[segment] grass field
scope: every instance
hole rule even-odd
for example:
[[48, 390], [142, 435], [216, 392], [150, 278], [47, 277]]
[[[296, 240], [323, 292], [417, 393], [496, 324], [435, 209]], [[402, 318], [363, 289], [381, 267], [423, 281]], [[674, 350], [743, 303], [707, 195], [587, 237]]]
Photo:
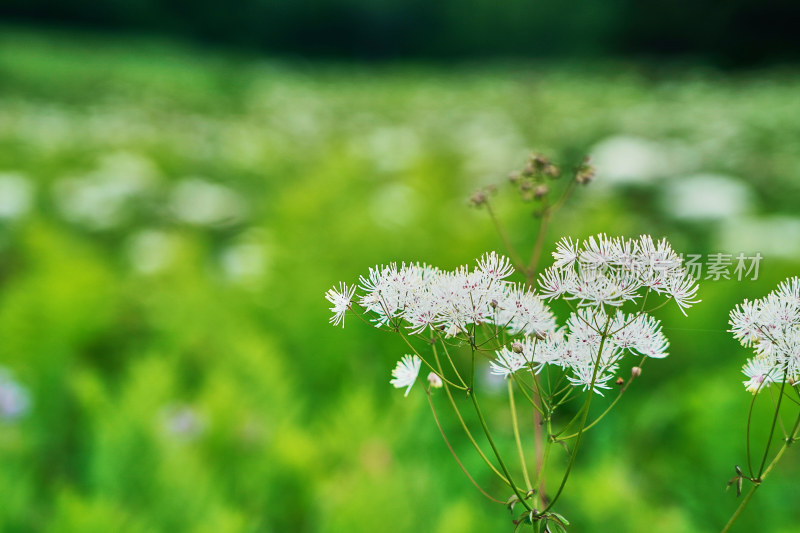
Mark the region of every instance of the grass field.
[[[741, 385], [745, 353], [726, 332], [728, 310], [745, 297], [759, 297], [800, 268], [800, 71], [778, 70], [725, 74], [694, 67], [657, 68], [630, 64], [335, 65], [239, 56], [149, 40], [44, 34], [6, 29], [0, 35], [0, 361], [9, 374], [0, 399], [0, 529], [7, 531], [419, 532], [511, 531], [508, 511], [481, 498], [459, 471], [435, 429], [423, 393], [404, 397], [387, 384], [402, 343], [351, 320], [345, 330], [330, 327], [324, 292], [340, 280], [353, 281], [371, 265], [397, 260], [425, 261], [448, 269], [470, 262], [486, 250], [503, 250], [485, 213], [467, 206], [472, 190], [489, 183], [502, 183], [533, 148], [568, 166], [593, 153], [598, 181], [579, 191], [553, 224], [549, 239], [598, 233], [665, 236], [684, 253], [763, 254], [758, 281], [706, 280], [688, 320], [672, 310], [663, 317], [672, 355], [650, 366], [602, 427], [589, 435], [562, 504], [576, 531], [676, 533], [718, 531], [738, 503], [724, 485], [744, 458], [744, 427], [750, 396]], [[739, 531], [797, 532], [796, 483], [800, 458], [791, 450], [741, 520]], [[498, 199], [515, 243], [531, 243], [535, 225], [501, 192]], [[505, 499], [505, 495], [444, 415], [455, 445], [476, 478]], [[509, 445], [509, 422], [498, 415], [491, 420]], [[768, 399], [757, 412], [763, 424], [770, 411]]]

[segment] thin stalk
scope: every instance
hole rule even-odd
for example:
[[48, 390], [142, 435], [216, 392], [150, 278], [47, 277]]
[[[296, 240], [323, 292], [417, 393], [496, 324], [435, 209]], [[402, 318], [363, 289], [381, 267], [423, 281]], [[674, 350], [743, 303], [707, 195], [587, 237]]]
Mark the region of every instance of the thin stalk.
[[512, 489], [519, 500], [528, 511], [532, 510], [517, 486], [514, 482], [493, 440], [478, 403], [474, 391], [472, 391], [470, 395], [474, 407], [479, 419], [480, 423], [500, 465], [501, 468], [509, 482]]
[[487, 498], [497, 503], [504, 503], [504, 502], [495, 498], [490, 495], [481, 487], [478, 484], [466, 469], [460, 460], [445, 434], [436, 412], [432, 400], [429, 387], [426, 391], [427, 398], [435, 421], [441, 435], [450, 452], [460, 468], [474, 486]]
[[748, 492], [734, 513], [731, 517], [728, 522], [722, 530], [721, 533], [727, 533], [738, 518], [753, 496], [760, 485], [761, 484], [754, 484]]
[[443, 375], [443, 372], [440, 367], [439, 371], [426, 361], [411, 343], [403, 333], [400, 333], [401, 338], [404, 340], [409, 347], [420, 360], [432, 371], [438, 375], [443, 381], [451, 386], [464, 391], [468, 390], [468, 387], [459, 385], [449, 380]]
[[791, 436], [785, 440], [784, 444], [774, 458], [760, 476], [755, 480], [753, 485], [720, 533], [727, 533], [739, 517], [757, 490], [791, 444], [797, 439], [798, 429], [800, 426], [800, 417], [799, 415], [792, 430]]
[[538, 232], [528, 267], [525, 271], [526, 277], [528, 284], [532, 286], [534, 283], [548, 227], [551, 215], [549, 208], [545, 208], [541, 218]]
[[509, 400], [513, 430], [517, 449], [519, 455], [521, 467], [523, 472], [523, 476], [525, 481], [527, 490], [529, 491], [533, 489], [529, 476], [525, 456], [521, 441], [518, 424], [516, 407], [515, 406], [513, 385], [511, 380], [507, 380], [508, 388]]
[[[446, 344], [442, 341], [443, 348], [446, 356], [457, 377], [464, 387], [468, 387], [466, 383], [460, 374], [452, 358], [449, 353]], [[435, 359], [441, 371], [441, 366], [439, 363], [438, 354], [437, 356], [435, 341], [432, 345], [433, 350]]]
[[542, 414], [541, 407], [538, 406], [534, 400], [526, 390], [526, 388], [528, 385], [516, 377], [515, 373], [511, 373], [510, 377], [511, 377], [518, 386], [520, 390], [528, 401], [529, 401], [536, 411]]
[[[582, 429], [584, 432], [590, 429], [602, 420], [612, 409], [620, 399], [633, 380], [633, 376], [631, 376], [621, 388], [619, 393], [612, 403], [592, 422]], [[576, 437], [577, 433], [557, 439], [560, 440], [567, 440]], [[640, 362], [639, 367], [643, 366], [644, 356]]]
[[[533, 413], [534, 433], [534, 444], [536, 460], [536, 468], [537, 472], [543, 471], [543, 451], [544, 445], [543, 441], [542, 420], [542, 403], [543, 397], [537, 374], [533, 374], [533, 380], [538, 390], [534, 397], [534, 407], [536, 408]], [[544, 493], [545, 477], [543, 474], [540, 481], [541, 492]]]
[[510, 255], [515, 268], [519, 271], [524, 272], [525, 270], [524, 264], [521, 258], [512, 244], [500, 222], [496, 215], [488, 198], [485, 203], [488, 212], [497, 232], [504, 244]]
[[784, 374], [779, 396], [767, 441], [764, 454], [760, 465], [758, 477], [761, 477], [765, 466], [775, 429], [777, 420], [779, 418], [781, 402], [786, 384], [786, 379], [788, 372], [788, 363], [787, 363]]
[[602, 338], [599, 346], [597, 360], [594, 368], [591, 382], [588, 391], [588, 397], [582, 409], [583, 415], [581, 422], [581, 426], [576, 437], [576, 441], [572, 451], [568, 465], [558, 490], [556, 494], [544, 510], [540, 514], [540, 515], [550, 510], [562, 493], [573, 467], [582, 438], [585, 425], [592, 399], [595, 393], [593, 389], [595, 384], [598, 370], [606, 338], [607, 331], [610, 324], [610, 316], [606, 321]]
[[[512, 486], [508, 479], [501, 474], [484, 453], [470, 431], [464, 420], [448, 386], [444, 383], [444, 388], [453, 409], [466, 435], [479, 455], [494, 473], [505, 483], [510, 486]], [[436, 362], [440, 369], [442, 368], [441, 363], [436, 352], [434, 350], [434, 357], [436, 358]]]
[[[752, 464], [751, 439], [751, 433], [752, 417], [758, 390], [753, 395], [748, 412], [748, 415], [746, 423], [746, 454], [748, 465], [748, 471], [751, 478], [755, 477], [755, 476]], [[760, 390], [761, 385], [759, 385]]]
[[[549, 437], [544, 443], [544, 449], [542, 462], [541, 466], [537, 472], [534, 482], [534, 487], [538, 487], [538, 496], [543, 507], [546, 505], [546, 497], [544, 487], [545, 473], [544, 471], [546, 467], [553, 441]], [[548, 435], [551, 434], [552, 430], [550, 419], [548, 417], [547, 424]]]

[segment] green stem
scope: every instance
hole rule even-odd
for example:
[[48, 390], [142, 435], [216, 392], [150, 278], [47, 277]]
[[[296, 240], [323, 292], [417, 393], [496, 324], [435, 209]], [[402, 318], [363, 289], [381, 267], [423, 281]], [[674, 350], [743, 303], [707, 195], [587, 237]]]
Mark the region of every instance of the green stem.
[[443, 372], [440, 365], [439, 371], [426, 361], [416, 349], [410, 342], [404, 334], [398, 332], [402, 338], [414, 353], [428, 368], [435, 373], [446, 383], [458, 389], [466, 391], [468, 387], [459, 385], [447, 379], [443, 374]]
[[760, 485], [761, 484], [754, 484], [750, 490], [740, 504], [723, 529], [722, 529], [721, 533], [727, 533], [739, 517], [742, 512], [747, 505], [754, 494]]
[[527, 384], [516, 376], [516, 373], [512, 373], [510, 377], [517, 383], [518, 387], [525, 397], [537, 411], [541, 414], [543, 414], [541, 408], [534, 399], [527, 391], [525, 388]]
[[495, 498], [490, 495], [481, 487], [478, 484], [466, 469], [460, 460], [445, 434], [436, 412], [432, 400], [429, 387], [426, 391], [428, 401], [435, 421], [441, 435], [451, 454], [464, 474], [465, 474], [473, 485], [487, 498], [497, 503], [504, 503], [504, 502]]
[[771, 462], [763, 472], [754, 482], [753, 486], [733, 514], [720, 533], [727, 533], [739, 517], [757, 490], [788, 448], [797, 438], [798, 430], [800, 427], [800, 417], [799, 415], [792, 430], [791, 436], [785, 440], [784, 444]]
[[[440, 340], [442, 343], [443, 348], [446, 356], [457, 377], [463, 386], [467, 387], [466, 383], [460, 374], [453, 360], [450, 355], [446, 345], [444, 341], [440, 335]], [[432, 346], [437, 365], [441, 369], [442, 368], [439, 362], [438, 356], [436, 352], [436, 346], [434, 341]]]
[[512, 380], [508, 379], [507, 381], [512, 424], [516, 444], [527, 490], [529, 491], [533, 488], [529, 476], [523, 448], [521, 441], [518, 424], [516, 406], [515, 408], [514, 394]]
[[488, 197], [485, 203], [488, 212], [497, 232], [504, 244], [504, 245], [508, 251], [515, 268], [521, 272], [526, 272], [523, 261], [512, 244], [494, 211]]
[[509, 482], [512, 489], [519, 500], [528, 511], [532, 510], [517, 486], [514, 482], [492, 438], [478, 403], [474, 390], [470, 394], [471, 399], [481, 425], [488, 441], [493, 450], [501, 468]]
[[[538, 493], [542, 506], [546, 505], [545, 487], [544, 483], [545, 477], [544, 471], [546, 467], [553, 441], [549, 437], [544, 443], [544, 449], [542, 461], [537, 471], [533, 486], [538, 488]], [[547, 425], [548, 435], [552, 434], [552, 428], [549, 416], [547, 419]]]
[[532, 286], [534, 283], [545, 239], [551, 214], [549, 208], [545, 208], [540, 221], [539, 229], [530, 260], [529, 264], [525, 272], [528, 284]]
[[[491, 462], [482, 450], [472, 434], [462, 416], [448, 385], [445, 382], [444, 388], [453, 409], [466, 435], [479, 455], [491, 470], [505, 483], [510, 486], [512, 485], [507, 478], [503, 476]], [[437, 365], [441, 369], [442, 367], [436, 351], [434, 349], [434, 355]]]
[[[748, 464], [748, 473], [751, 478], [755, 477], [755, 476], [752, 464], [751, 439], [751, 435], [752, 417], [758, 390], [753, 395], [748, 412], [748, 415], [746, 423], [746, 456]], [[762, 384], [759, 385], [759, 391]]]
[[550, 510], [559, 498], [566, 484], [574, 464], [582, 438], [585, 425], [592, 399], [595, 393], [594, 388], [602, 354], [607, 335], [608, 328], [610, 324], [610, 317], [607, 317], [600, 343], [591, 382], [588, 391], [588, 397], [582, 409], [583, 414], [581, 422], [581, 426], [577, 434], [576, 442], [573, 448], [567, 468], [558, 490], [553, 498], [546, 507], [540, 514], [540, 515]]
[[773, 437], [776, 424], [780, 414], [780, 409], [788, 373], [788, 362], [787, 364], [784, 373], [779, 396], [775, 410], [764, 453], [759, 469], [758, 477], [761, 478], [767, 459]]
[[[620, 399], [631, 383], [633, 379], [632, 375], [621, 388], [619, 393], [612, 403], [607, 407], [605, 411], [583, 429], [584, 432], [589, 430], [603, 419], [612, 409]], [[577, 433], [560, 438], [557, 440], [567, 440], [576, 437]], [[645, 357], [643, 357], [639, 364], [640, 369], [643, 364]]]

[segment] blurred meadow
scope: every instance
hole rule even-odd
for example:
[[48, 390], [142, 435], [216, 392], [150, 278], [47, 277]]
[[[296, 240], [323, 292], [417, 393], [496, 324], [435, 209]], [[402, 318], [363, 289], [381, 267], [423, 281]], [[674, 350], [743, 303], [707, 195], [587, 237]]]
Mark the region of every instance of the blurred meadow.
[[[607, 420], [587, 437], [560, 509], [578, 531], [676, 533], [719, 531], [738, 503], [724, 485], [744, 458], [745, 419], [751, 397], [742, 387], [745, 353], [726, 331], [729, 310], [744, 298], [760, 297], [800, 269], [800, 70], [784, 66], [732, 72], [679, 64], [669, 67], [622, 61], [458, 63], [445, 68], [419, 63], [361, 64], [270, 59], [140, 37], [116, 38], [5, 28], [0, 34], [0, 413], [0, 530], [60, 532], [476, 532], [513, 530], [507, 510], [482, 498], [461, 474], [435, 428], [422, 389], [404, 396], [388, 384], [394, 363], [406, 350], [399, 340], [348, 318], [346, 329], [331, 327], [325, 291], [340, 280], [353, 282], [372, 265], [406, 259], [454, 269], [488, 250], [504, 251], [486, 213], [468, 206], [469, 195], [483, 185], [498, 183], [498, 202], [513, 239], [525, 247], [534, 241], [535, 222], [504, 185], [508, 172], [521, 166], [532, 149], [568, 167], [591, 153], [598, 179], [575, 194], [550, 227], [547, 254], [560, 236], [617, 235], [666, 237], [685, 254], [762, 254], [758, 281], [704, 280], [688, 319], [672, 308], [662, 315], [671, 357], [649, 365]], [[800, 455], [791, 450], [740, 520], [737, 531], [798, 532]], [[443, 425], [471, 473], [497, 497], [508, 497], [461, 437], [452, 414], [442, 410]], [[511, 444], [510, 421], [488, 410], [505, 447]], [[555, 457], [553, 469], [564, 467], [564, 455]], [[756, 414], [769, 416], [768, 400]]]

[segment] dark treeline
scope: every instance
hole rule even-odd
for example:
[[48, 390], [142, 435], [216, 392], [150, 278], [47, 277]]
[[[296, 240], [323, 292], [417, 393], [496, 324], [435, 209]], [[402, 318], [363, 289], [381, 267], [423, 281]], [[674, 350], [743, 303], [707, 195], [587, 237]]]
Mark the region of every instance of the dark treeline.
[[5, 21], [118, 31], [156, 33], [199, 41], [283, 54], [350, 59], [392, 59], [399, 58], [444, 59], [488, 56], [511, 57], [592, 57], [608, 55], [634, 57], [687, 57], [729, 67], [800, 60], [800, 3], [796, 0], [574, 0], [570, 2], [555, 0], [345, 0], [107, 0], [27, 0], [23, 2], [0, 2], [0, 16]]

